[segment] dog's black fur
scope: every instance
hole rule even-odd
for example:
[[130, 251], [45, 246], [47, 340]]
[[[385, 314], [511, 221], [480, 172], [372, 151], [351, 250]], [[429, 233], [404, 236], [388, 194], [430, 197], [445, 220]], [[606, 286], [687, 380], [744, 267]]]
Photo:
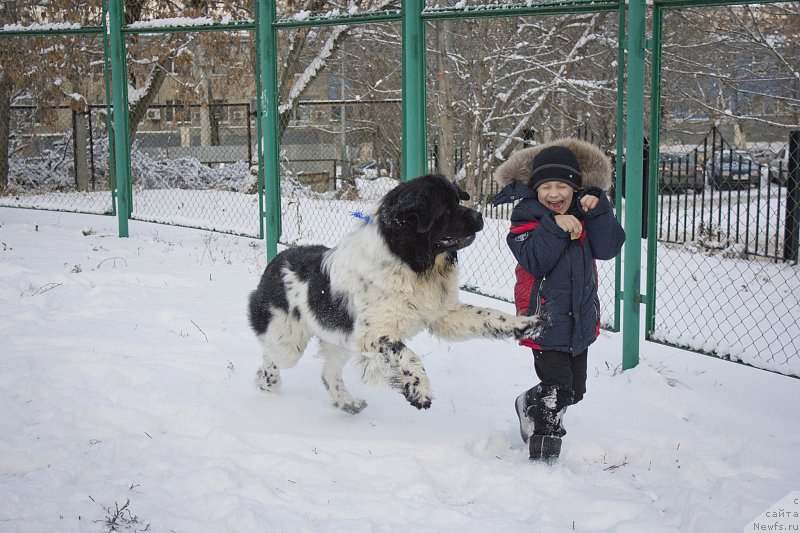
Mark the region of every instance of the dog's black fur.
[[384, 197], [372, 219], [344, 238], [337, 247], [301, 246], [285, 250], [268, 264], [257, 288], [250, 296], [250, 324], [262, 342], [264, 363], [256, 376], [261, 389], [274, 390], [280, 382], [280, 368], [294, 367], [312, 336], [318, 337], [324, 362], [322, 378], [334, 405], [350, 413], [358, 413], [367, 403], [351, 397], [340, 376], [344, 365], [353, 354], [365, 365], [365, 374], [380, 374], [414, 406], [421, 409], [429, 407], [432, 397], [427, 376], [418, 358], [404, 343], [405, 339], [426, 328], [441, 337], [459, 339], [481, 336], [493, 338], [507, 337], [524, 338], [536, 336], [542, 323], [539, 317], [515, 317], [492, 309], [470, 306], [459, 302], [456, 272], [457, 250], [469, 245], [483, 226], [481, 214], [458, 203], [467, 196], [442, 175], [427, 175], [398, 185]]
[[389, 192], [380, 204], [378, 221], [380, 232], [391, 251], [419, 274], [431, 269], [438, 254], [445, 253], [451, 262], [456, 262], [456, 251], [472, 243], [476, 233], [483, 228], [483, 219], [479, 212], [459, 205], [459, 200], [469, 200], [469, 195], [441, 176], [425, 176], [402, 184]]

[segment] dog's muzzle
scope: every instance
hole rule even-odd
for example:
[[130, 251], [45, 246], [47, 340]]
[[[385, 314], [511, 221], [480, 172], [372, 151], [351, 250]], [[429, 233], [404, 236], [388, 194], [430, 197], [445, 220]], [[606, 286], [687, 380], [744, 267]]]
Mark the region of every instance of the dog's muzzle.
[[480, 212], [470, 209], [468, 211], [468, 216], [471, 220], [471, 221], [475, 226], [475, 232], [481, 231], [484, 226], [483, 218]]
[[437, 248], [439, 252], [450, 251], [455, 251], [467, 247], [475, 241], [476, 234], [455, 238], [446, 237], [437, 242]]
[[482, 215], [478, 212], [472, 209], [465, 208], [464, 214], [462, 215], [463, 227], [458, 233], [461, 234], [447, 235], [447, 234], [436, 243], [437, 248], [439, 252], [460, 250], [468, 246], [474, 242], [477, 232], [482, 230], [484, 225]]

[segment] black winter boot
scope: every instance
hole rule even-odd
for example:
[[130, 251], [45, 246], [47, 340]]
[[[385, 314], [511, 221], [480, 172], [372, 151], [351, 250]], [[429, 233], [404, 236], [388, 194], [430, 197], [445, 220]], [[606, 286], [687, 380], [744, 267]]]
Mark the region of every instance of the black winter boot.
[[551, 466], [557, 460], [560, 454], [562, 441], [561, 437], [549, 435], [531, 435], [529, 442], [530, 461], [541, 461]]
[[549, 435], [563, 437], [566, 433], [563, 423], [563, 416], [567, 408], [572, 402], [572, 392], [565, 388], [553, 385], [547, 385], [539, 384], [530, 391], [527, 400], [529, 418], [533, 420], [536, 432], [541, 435]]
[[534, 433], [534, 421], [529, 413], [530, 403], [528, 399], [529, 392], [536, 390], [535, 386], [534, 388], [524, 392], [517, 397], [515, 401], [515, 409], [519, 420], [521, 437], [524, 443], [528, 444], [530, 436]]
[[[520, 394], [515, 400], [515, 410], [519, 420], [520, 428], [520, 435], [524, 443], [528, 444], [530, 436], [534, 433], [535, 425], [535, 420], [531, 413], [531, 408], [536, 402], [536, 395], [539, 390], [538, 387], [534, 387]], [[563, 415], [566, 410], [566, 406], [557, 413], [557, 427], [553, 433], [560, 437], [565, 436], [567, 432], [563, 425]]]
[[563, 416], [566, 409], [572, 402], [572, 391], [561, 386], [540, 384], [534, 387], [527, 398], [529, 405], [527, 413], [534, 423], [534, 432], [530, 437], [528, 442], [531, 461], [541, 461], [552, 465], [558, 458], [560, 454], [562, 438], [567, 433], [563, 426]]

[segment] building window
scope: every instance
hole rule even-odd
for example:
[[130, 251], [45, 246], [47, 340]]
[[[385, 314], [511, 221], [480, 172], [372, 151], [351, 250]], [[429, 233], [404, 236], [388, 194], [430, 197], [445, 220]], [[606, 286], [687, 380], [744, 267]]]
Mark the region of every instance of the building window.
[[296, 120], [302, 122], [308, 122], [310, 118], [310, 111], [309, 106], [305, 105], [297, 105], [294, 112]]
[[177, 123], [180, 122], [186, 122], [188, 119], [188, 111], [181, 100], [177, 99], [173, 100], [166, 100], [165, 119], [169, 121]]

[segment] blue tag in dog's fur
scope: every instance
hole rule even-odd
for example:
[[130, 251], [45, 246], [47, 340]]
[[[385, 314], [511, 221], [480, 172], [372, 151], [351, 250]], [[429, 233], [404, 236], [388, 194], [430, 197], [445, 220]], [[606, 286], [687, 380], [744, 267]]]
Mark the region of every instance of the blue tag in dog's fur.
[[372, 222], [373, 219], [371, 215], [366, 214], [361, 211], [353, 211], [355, 212], [351, 212], [351, 216], [363, 220], [368, 224]]

